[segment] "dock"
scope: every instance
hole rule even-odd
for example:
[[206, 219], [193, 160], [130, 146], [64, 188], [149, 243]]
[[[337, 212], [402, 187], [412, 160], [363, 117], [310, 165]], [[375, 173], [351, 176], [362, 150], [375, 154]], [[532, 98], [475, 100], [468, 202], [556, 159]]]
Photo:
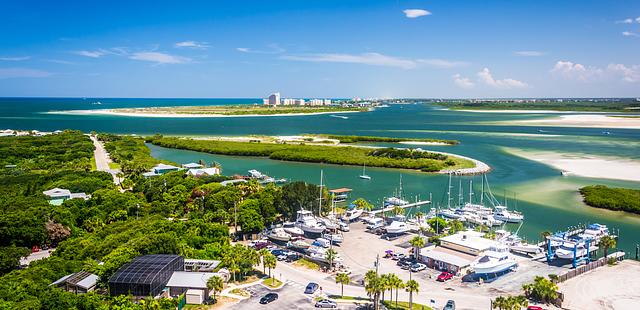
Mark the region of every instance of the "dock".
[[424, 205], [431, 204], [431, 201], [427, 200], [423, 201], [420, 201], [403, 205], [394, 205], [386, 207], [382, 209], [380, 209], [369, 211], [370, 214], [375, 214], [373, 215], [379, 214], [385, 212], [389, 212], [396, 208], [397, 207], [404, 209], [408, 208], [419, 207]]

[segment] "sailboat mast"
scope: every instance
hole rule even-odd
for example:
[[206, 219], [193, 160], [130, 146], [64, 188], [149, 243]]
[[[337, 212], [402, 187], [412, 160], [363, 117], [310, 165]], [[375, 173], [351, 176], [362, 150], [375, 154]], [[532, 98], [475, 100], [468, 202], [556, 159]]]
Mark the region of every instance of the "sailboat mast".
[[323, 184], [323, 170], [321, 170], [320, 181], [319, 199], [319, 209], [318, 216], [321, 216], [321, 208], [322, 202]]
[[450, 208], [451, 206], [451, 187], [452, 189], [451, 180], [451, 171], [449, 174], [448, 186], [447, 195], [447, 207]]
[[463, 197], [462, 182], [461, 177], [459, 180], [459, 185], [458, 202], [458, 207], [462, 206]]
[[399, 189], [398, 198], [402, 199], [402, 173], [400, 176]]
[[473, 186], [472, 182], [474, 181], [470, 180], [469, 187], [469, 203], [473, 203], [473, 194], [474, 196], [473, 190]]
[[486, 175], [482, 174], [482, 182], [480, 204], [483, 205], [484, 191], [484, 187], [485, 179], [484, 181], [485, 176]]

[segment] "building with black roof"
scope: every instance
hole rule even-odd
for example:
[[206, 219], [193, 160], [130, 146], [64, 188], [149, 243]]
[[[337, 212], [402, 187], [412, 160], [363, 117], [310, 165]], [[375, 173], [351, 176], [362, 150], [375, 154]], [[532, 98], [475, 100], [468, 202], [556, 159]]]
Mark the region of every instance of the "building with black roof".
[[114, 274], [110, 278], [108, 282], [110, 296], [130, 294], [134, 296], [156, 296], [160, 294], [166, 286], [174, 271], [184, 271], [184, 258], [178, 255], [160, 254], [154, 254], [152, 255], [146, 255], [137, 257], [129, 263], [124, 265]]

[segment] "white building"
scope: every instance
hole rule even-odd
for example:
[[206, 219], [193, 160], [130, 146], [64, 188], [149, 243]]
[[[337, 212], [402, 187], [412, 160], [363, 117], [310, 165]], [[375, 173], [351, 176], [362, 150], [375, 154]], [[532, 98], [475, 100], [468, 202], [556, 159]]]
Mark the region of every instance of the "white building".
[[220, 169], [216, 167], [212, 167], [208, 168], [196, 168], [190, 169], [187, 171], [187, 175], [190, 175], [196, 177], [208, 176], [219, 175], [220, 173]]
[[309, 101], [309, 105], [312, 106], [322, 106], [324, 104], [324, 100], [320, 99], [310, 99]]
[[272, 94], [268, 97], [268, 101], [269, 105], [280, 105], [281, 103], [281, 97], [279, 92], [277, 92]]

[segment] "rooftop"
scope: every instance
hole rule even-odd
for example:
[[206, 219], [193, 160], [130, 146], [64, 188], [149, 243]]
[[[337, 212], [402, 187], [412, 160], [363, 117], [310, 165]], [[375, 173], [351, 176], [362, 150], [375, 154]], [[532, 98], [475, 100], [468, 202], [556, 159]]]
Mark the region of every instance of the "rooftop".
[[203, 165], [196, 163], [186, 163], [188, 164], [183, 164], [182, 167], [185, 168], [191, 169], [196, 168], [203, 168]]
[[460, 267], [465, 267], [470, 265], [472, 261], [476, 258], [471, 255], [462, 253], [457, 251], [441, 247], [437, 247], [433, 249], [426, 249], [424, 248], [420, 250], [420, 255], [426, 257], [449, 264]]
[[59, 285], [63, 283], [67, 283], [73, 285], [75, 285], [84, 289], [88, 289], [95, 286], [99, 278], [97, 275], [90, 273], [86, 271], [82, 271], [67, 275], [55, 281], [50, 285]]
[[207, 288], [207, 281], [212, 277], [216, 275], [215, 273], [203, 272], [195, 272], [175, 271], [168, 282], [166, 286], [169, 287], [183, 287], [205, 289]]
[[[109, 282], [122, 283], [150, 283], [156, 276], [159, 273], [176, 262], [177, 259], [183, 261], [182, 256], [167, 254], [154, 254], [152, 255], [145, 255], [134, 258], [130, 263], [126, 264], [113, 274], [109, 280]], [[181, 267], [184, 265], [181, 262]]]
[[453, 235], [447, 236], [440, 239], [442, 243], [442, 241], [454, 244], [464, 247], [474, 249], [478, 251], [483, 251], [487, 249], [492, 246], [496, 246], [498, 243], [492, 240], [484, 238], [484, 234], [479, 232], [473, 231], [463, 231], [457, 233]]
[[58, 188], [54, 188], [50, 190], [48, 190], [43, 192], [43, 194], [47, 196], [52, 197], [68, 196], [71, 194], [70, 190], [66, 189]]
[[352, 191], [352, 189], [348, 188], [339, 188], [335, 189], [329, 190], [330, 193], [340, 194], [343, 193], [347, 193]]

